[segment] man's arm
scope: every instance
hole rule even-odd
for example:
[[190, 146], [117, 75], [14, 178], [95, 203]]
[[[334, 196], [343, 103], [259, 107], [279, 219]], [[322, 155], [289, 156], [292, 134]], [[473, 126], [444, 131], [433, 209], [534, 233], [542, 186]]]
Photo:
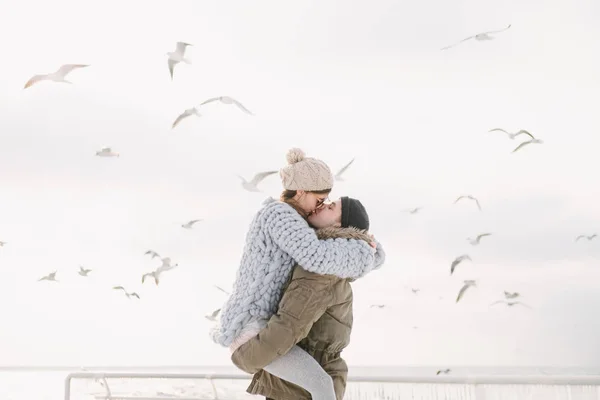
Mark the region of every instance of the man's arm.
[[243, 371], [253, 374], [262, 369], [278, 357], [288, 352], [294, 345], [307, 336], [312, 326], [326, 311], [331, 295], [331, 291], [327, 289], [329, 278], [311, 273], [307, 273], [299, 279], [293, 279], [281, 298], [278, 312], [270, 318], [265, 328], [257, 335], [239, 347], [232, 355], [232, 362]]

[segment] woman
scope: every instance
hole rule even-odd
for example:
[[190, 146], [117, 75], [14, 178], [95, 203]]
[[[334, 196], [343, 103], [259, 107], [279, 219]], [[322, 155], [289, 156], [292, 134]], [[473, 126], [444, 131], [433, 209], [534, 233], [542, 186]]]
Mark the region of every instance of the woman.
[[[224, 346], [229, 346], [231, 353], [263, 329], [271, 316], [275, 314], [283, 288], [289, 279], [293, 265], [300, 264], [307, 271], [325, 275], [334, 275], [340, 278], [358, 278], [380, 265], [384, 260], [373, 246], [363, 240], [349, 239], [337, 239], [319, 240], [315, 232], [308, 224], [305, 218], [322, 206], [332, 188], [334, 179], [329, 167], [323, 161], [306, 157], [300, 149], [291, 149], [287, 155], [288, 165], [279, 171], [284, 189], [280, 201], [267, 199], [252, 221], [246, 239], [246, 243], [231, 295], [221, 310], [220, 324], [211, 331], [212, 340]], [[285, 366], [284, 374], [291, 368], [316, 370], [318, 378], [294, 383], [308, 390], [314, 400], [328, 400], [336, 399], [332, 380], [311, 356], [296, 346], [286, 354], [281, 356], [278, 365]], [[275, 368], [268, 371], [277, 376], [282, 375]]]

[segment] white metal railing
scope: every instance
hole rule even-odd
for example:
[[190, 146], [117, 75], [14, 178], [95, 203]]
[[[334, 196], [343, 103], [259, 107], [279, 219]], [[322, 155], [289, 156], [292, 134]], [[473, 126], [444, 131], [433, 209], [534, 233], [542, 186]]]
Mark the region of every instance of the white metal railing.
[[[584, 376], [534, 375], [487, 375], [465, 376], [442, 375], [438, 376], [354, 376], [350, 375], [347, 382], [364, 383], [444, 384], [481, 385], [542, 385], [561, 386], [565, 385], [572, 386], [600, 386], [600, 376], [596, 375]], [[112, 397], [106, 379], [116, 378], [135, 379], [174, 379], [207, 380], [211, 383], [216, 399], [216, 390], [213, 380], [251, 380], [251, 374], [199, 374], [177, 373], [130, 373], [108, 372], [76, 372], [68, 374], [65, 380], [65, 400], [71, 400], [71, 380], [75, 378], [100, 379], [105, 383], [107, 391], [107, 399], [116, 399], [117, 397]], [[118, 396], [119, 399], [154, 400], [162, 399], [159, 397], [128, 397]], [[185, 398], [176, 398], [180, 400]], [[190, 398], [187, 400], [196, 400]]]

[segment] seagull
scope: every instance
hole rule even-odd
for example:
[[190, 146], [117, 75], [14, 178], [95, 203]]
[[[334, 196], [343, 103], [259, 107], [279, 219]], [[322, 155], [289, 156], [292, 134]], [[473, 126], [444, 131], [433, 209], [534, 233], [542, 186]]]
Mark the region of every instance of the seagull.
[[202, 116], [198, 110], [198, 109], [194, 107], [195, 108], [190, 108], [185, 110], [182, 114], [179, 115], [173, 123], [172, 125], [172, 129], [176, 127], [182, 120], [190, 116], [195, 115], [199, 117], [201, 117]]
[[490, 130], [487, 132], [500, 131], [506, 133], [511, 140], [512, 140], [516, 139], [514, 138], [522, 134], [525, 134], [529, 136], [533, 139], [534, 139], [534, 136], [532, 134], [525, 130], [519, 130], [518, 132], [514, 133], [510, 133], [505, 130], [501, 128], [495, 128]]
[[533, 139], [523, 142], [516, 147], [512, 152], [513, 153], [517, 151], [521, 148], [529, 144], [533, 144], [535, 143], [540, 144], [545, 143], [540, 139]]
[[[577, 241], [578, 241], [583, 238], [587, 238], [589, 242], [590, 241], [598, 236], [596, 235], [598, 234], [593, 234], [589, 236], [584, 235], [580, 235], [574, 240]], [[2, 243], [1, 241], [0, 243]]]
[[415, 294], [416, 294], [421, 290], [417, 288], [418, 289], [411, 288], [412, 292]]
[[248, 191], [253, 192], [260, 192], [260, 191], [257, 187], [258, 184], [264, 179], [268, 176], [269, 176], [278, 172], [279, 171], [265, 171], [267, 172], [262, 172], [258, 173], [254, 176], [250, 182], [246, 181], [242, 176], [238, 175], [237, 175], [242, 181], [242, 187]]
[[153, 250], [149, 250], [145, 252], [144, 255], [151, 255], [151, 257], [152, 259], [156, 257], [159, 257], [160, 259], [160, 255], [154, 251]]
[[101, 150], [96, 152], [96, 156], [105, 157], [119, 157], [119, 153], [113, 152], [111, 148], [112, 147], [103, 147]]
[[90, 65], [78, 64], [66, 64], [61, 66], [58, 70], [52, 73], [46, 74], [35, 75], [26, 82], [24, 89], [25, 89], [41, 81], [46, 80], [57, 82], [60, 82], [72, 84], [73, 83], [64, 79], [69, 73], [75, 69], [89, 66]]
[[470, 36], [452, 45], [444, 47], [440, 50], [445, 50], [455, 46], [461, 43], [471, 39], [474, 39], [478, 41], [487, 41], [492, 40], [495, 38], [491, 36], [490, 35], [502, 32], [510, 28], [512, 24], [510, 24], [505, 28], [500, 30], [483, 32], [475, 35]]
[[122, 286], [116, 286], [112, 288], [115, 290], [122, 290], [129, 299], [132, 296], [136, 297], [139, 299], [140, 299], [139, 295], [137, 293], [133, 292], [130, 293], [126, 291], [124, 287]]
[[347, 170], [354, 161], [355, 159], [353, 158], [352, 160], [339, 170], [335, 176], [334, 177], [335, 180], [340, 181], [344, 181], [343, 177], [342, 179], [342, 174]]
[[406, 212], [409, 212], [411, 214], [415, 214], [419, 212], [423, 207], [417, 207], [415, 208], [403, 210]]
[[481, 207], [479, 202], [476, 198], [471, 195], [461, 195], [455, 200], [454, 204], [455, 204], [460, 200], [464, 198], [466, 198], [472, 200], [476, 202], [477, 206], [481, 212]]
[[489, 236], [492, 234], [490, 233], [482, 233], [484, 234], [479, 234], [475, 239], [467, 238], [467, 240], [469, 240], [471, 245], [477, 245], [479, 244], [482, 237]]
[[448, 369], [444, 369], [446, 370], [438, 370], [436, 373], [436, 375], [440, 375], [441, 373], [446, 374], [447, 374], [452, 370]]
[[510, 302], [505, 300], [499, 300], [489, 305], [491, 306], [496, 304], [503, 303], [507, 305], [509, 307], [511, 307], [517, 304], [521, 305], [527, 308], [531, 308], [531, 307], [519, 301]]
[[246, 113], [250, 115], [255, 115], [245, 107], [238, 101], [231, 97], [227, 96], [220, 96], [218, 97], [214, 97], [209, 99], [205, 101], [200, 104], [201, 106], [215, 101], [219, 101], [224, 104], [233, 104]]
[[169, 257], [166, 257], [162, 259], [162, 265], [160, 266], [155, 270], [149, 273], [144, 274], [142, 277], [142, 282], [143, 284], [146, 278], [146, 277], [151, 276], [154, 278], [156, 286], [157, 284], [158, 286], [160, 276], [162, 273], [170, 270], [176, 267], [177, 267], [178, 264], [171, 265], [171, 261]]
[[220, 307], [219, 309], [217, 309], [210, 314], [209, 314], [204, 317], [211, 321], [216, 321], [216, 318], [220, 311], [221, 311]]
[[379, 308], [381, 309], [385, 307], [385, 305], [383, 304], [373, 304], [375, 305], [371, 305], [370, 308], [375, 308], [373, 307]]
[[43, 277], [38, 280], [39, 281], [45, 280], [58, 282], [56, 279], [56, 275], [57, 271], [55, 271]]
[[506, 299], [512, 299], [518, 297], [520, 294], [517, 292], [509, 293], [511, 292], [504, 291], [504, 295]]
[[91, 269], [85, 269], [81, 266], [80, 265], [80, 270], [78, 272], [79, 275], [86, 277], [88, 274], [88, 273], [92, 271]]
[[228, 295], [231, 294], [220, 287], [216, 285], [212, 285], [216, 288], [226, 294]]
[[455, 269], [462, 261], [467, 260], [472, 261], [472, 260], [469, 255], [465, 254], [462, 255], [457, 257], [451, 264], [451, 275], [452, 275]]
[[465, 280], [463, 286], [459, 292], [457, 298], [456, 297], [456, 302], [457, 302], [461, 299], [468, 288], [472, 286], [475, 287], [476, 287], [476, 281], [474, 280]]
[[191, 229], [195, 223], [202, 221], [202, 219], [194, 219], [196, 220], [192, 220], [186, 223], [181, 225], [183, 228], [187, 229]]
[[184, 58], [186, 47], [188, 46], [192, 46], [191, 44], [183, 42], [177, 42], [176, 46], [176, 50], [173, 52], [169, 52], [165, 53], [169, 56], [168, 65], [171, 78], [173, 79], [174, 68], [179, 62], [183, 62], [187, 64], [191, 64], [191, 60]]

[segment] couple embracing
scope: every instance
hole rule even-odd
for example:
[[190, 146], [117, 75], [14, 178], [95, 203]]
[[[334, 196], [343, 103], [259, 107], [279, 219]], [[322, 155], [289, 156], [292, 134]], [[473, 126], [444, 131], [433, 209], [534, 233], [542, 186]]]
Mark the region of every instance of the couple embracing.
[[301, 149], [291, 149], [287, 155], [288, 165], [279, 170], [284, 189], [279, 200], [271, 198], [266, 200], [251, 222], [240, 264], [230, 297], [222, 308], [219, 324], [211, 330], [211, 337], [216, 343], [230, 348], [233, 362], [237, 367], [254, 376], [247, 391], [274, 400], [342, 400], [345, 392], [348, 368], [340, 353], [349, 343], [353, 320], [351, 282], [380, 267], [385, 262], [385, 251], [369, 232], [369, 216], [360, 201], [349, 197], [342, 197], [334, 201], [327, 200], [334, 183], [333, 174], [323, 161], [305, 156]]

